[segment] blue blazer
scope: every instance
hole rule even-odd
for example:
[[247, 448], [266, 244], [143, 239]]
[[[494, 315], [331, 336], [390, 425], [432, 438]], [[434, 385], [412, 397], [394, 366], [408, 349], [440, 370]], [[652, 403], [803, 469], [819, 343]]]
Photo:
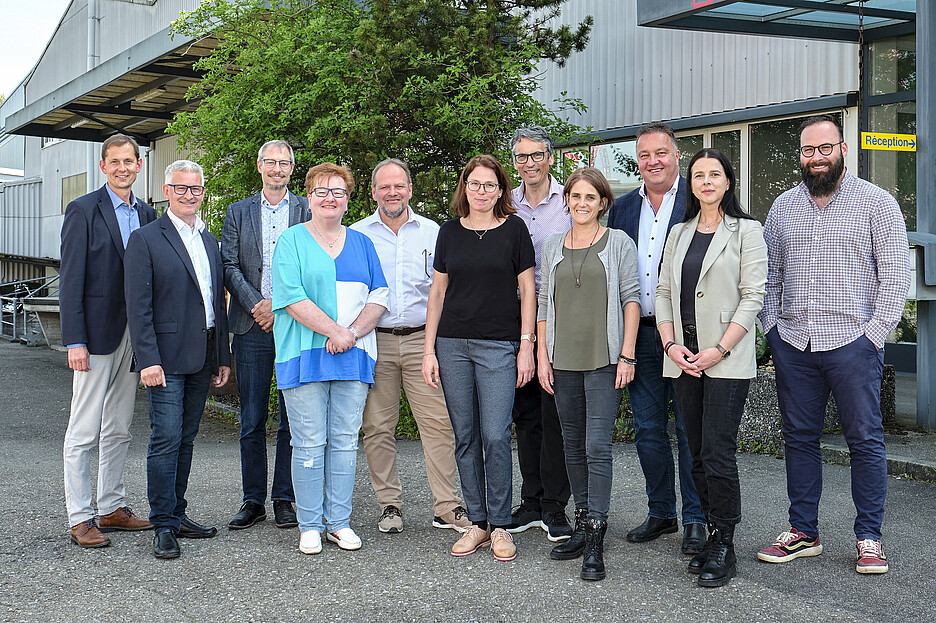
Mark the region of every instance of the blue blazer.
[[[125, 291], [131, 341], [134, 353], [134, 370], [138, 371], [153, 365], [161, 365], [165, 374], [191, 374], [200, 371], [206, 363], [206, 325], [204, 305], [193, 264], [179, 234], [167, 214], [132, 233], [126, 251]], [[205, 229], [202, 236], [210, 263], [216, 334], [216, 351], [211, 358], [219, 366], [231, 366], [221, 257], [217, 239]]]
[[[255, 323], [250, 311], [263, 297], [260, 292], [262, 276], [263, 256], [262, 219], [260, 211], [261, 193], [229, 205], [222, 231], [221, 252], [224, 269], [224, 282], [231, 296], [229, 308], [229, 330], [238, 336], [246, 333]], [[307, 199], [287, 191], [289, 199], [289, 227], [306, 221], [310, 218]]]
[[[91, 355], [105, 355], [114, 352], [120, 343], [127, 325], [124, 285], [124, 262], [125, 252], [113, 204], [105, 186], [97, 190], [71, 201], [66, 208], [61, 235], [61, 262], [59, 284], [59, 302], [63, 345], [86, 344]], [[157, 215], [152, 207], [138, 199], [138, 210], [141, 227], [155, 220]]]
[[[640, 194], [639, 187], [625, 195], [616, 199], [608, 214], [608, 227], [624, 230], [640, 248], [639, 239], [638, 241], [640, 213], [643, 199]], [[686, 201], [686, 180], [680, 174], [672, 213], [667, 228], [667, 236], [674, 225], [684, 221]]]

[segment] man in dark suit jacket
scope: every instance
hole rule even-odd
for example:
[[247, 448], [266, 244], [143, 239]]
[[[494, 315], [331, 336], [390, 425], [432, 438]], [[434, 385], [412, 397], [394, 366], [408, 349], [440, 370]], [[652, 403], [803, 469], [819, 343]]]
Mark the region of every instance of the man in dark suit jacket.
[[[224, 266], [224, 282], [231, 296], [229, 311], [229, 327], [234, 336], [232, 344], [241, 411], [240, 447], [243, 493], [243, 505], [227, 526], [231, 529], [245, 529], [266, 518], [265, 508], [267, 480], [266, 424], [269, 413], [269, 396], [274, 367], [275, 351], [272, 331], [274, 319], [271, 308], [272, 290], [272, 258], [277, 238], [287, 228], [309, 219], [307, 199], [293, 194], [287, 187], [295, 163], [292, 149], [286, 141], [274, 140], [266, 143], [259, 149], [257, 165], [264, 186], [261, 192], [229, 206], [222, 233], [221, 253]], [[276, 527], [284, 528], [297, 527], [298, 523], [293, 505], [294, 499], [291, 476], [291, 439], [285, 402], [279, 394], [279, 423], [271, 493]]]
[[155, 527], [154, 554], [157, 558], [174, 558], [180, 555], [177, 537], [204, 538], [216, 536], [217, 528], [200, 525], [187, 516], [185, 494], [192, 462], [193, 446], [211, 382], [218, 386], [226, 384], [231, 369], [221, 258], [217, 240], [206, 229], [198, 214], [204, 194], [204, 176], [199, 164], [182, 159], [167, 166], [163, 191], [170, 208], [162, 217], [133, 233], [128, 244], [125, 283], [129, 328], [137, 371], [148, 388], [152, 431], [147, 459], [147, 471], [150, 520]]
[[[636, 448], [646, 483], [649, 511], [647, 519], [627, 534], [628, 542], [645, 542], [678, 530], [674, 475], [674, 461], [668, 433], [667, 407], [672, 393], [671, 382], [663, 376], [663, 351], [655, 316], [655, 298], [664, 246], [669, 230], [684, 219], [686, 200], [686, 183], [679, 173], [679, 152], [672, 129], [663, 123], [644, 125], [638, 132], [636, 148], [639, 172], [643, 180], [641, 187], [616, 200], [609, 213], [608, 226], [623, 230], [635, 241], [638, 251], [638, 274], [641, 302], [641, 316], [636, 346], [637, 365], [634, 379], [627, 387], [634, 418]], [[678, 468], [684, 529], [681, 549], [684, 554], [698, 554], [707, 540], [706, 522], [691, 472], [692, 460], [679, 412], [674, 402], [678, 448]]]
[[[72, 541], [83, 547], [108, 546], [111, 540], [102, 532], [149, 529], [151, 525], [133, 514], [126, 502], [124, 467], [131, 437], [129, 432], [139, 376], [131, 370], [131, 351], [124, 294], [124, 252], [130, 232], [156, 219], [155, 210], [132, 194], [132, 186], [142, 166], [137, 143], [128, 136], [117, 134], [103, 142], [100, 167], [108, 182], [99, 189], [68, 203], [61, 234], [60, 309], [63, 344], [68, 347], [68, 366], [74, 370], [73, 393], [63, 452], [65, 495]], [[100, 518], [96, 520], [92, 502], [90, 454], [95, 445], [99, 446], [97, 501]]]

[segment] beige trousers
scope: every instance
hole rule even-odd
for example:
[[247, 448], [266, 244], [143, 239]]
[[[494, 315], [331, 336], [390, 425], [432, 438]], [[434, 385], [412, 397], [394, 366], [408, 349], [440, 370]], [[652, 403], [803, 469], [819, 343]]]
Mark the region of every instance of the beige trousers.
[[397, 467], [395, 430], [398, 423], [401, 398], [401, 385], [405, 392], [418, 427], [424, 454], [428, 480], [434, 499], [434, 515], [439, 516], [460, 505], [455, 484], [454, 435], [441, 388], [435, 389], [425, 384], [421, 372], [424, 335], [422, 331], [406, 336], [398, 336], [377, 332], [378, 358], [376, 362], [374, 384], [369, 393], [363, 415], [363, 443], [369, 466], [371, 482], [381, 508], [392, 505], [402, 508], [402, 489]]

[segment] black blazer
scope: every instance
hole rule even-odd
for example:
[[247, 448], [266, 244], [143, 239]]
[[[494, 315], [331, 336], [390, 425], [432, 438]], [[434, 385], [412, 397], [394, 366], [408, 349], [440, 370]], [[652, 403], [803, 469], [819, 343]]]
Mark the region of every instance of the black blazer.
[[[122, 339], [127, 323], [124, 289], [124, 248], [114, 208], [106, 187], [72, 200], [66, 208], [61, 235], [61, 262], [59, 284], [59, 299], [62, 339], [64, 345], [84, 343], [92, 355], [105, 355], [114, 352]], [[138, 199], [138, 210], [141, 227], [155, 220], [157, 215], [152, 207]]]
[[[625, 231], [640, 248], [638, 239], [640, 212], [643, 200], [638, 188], [623, 196], [616, 199], [609, 213], [607, 226]], [[667, 236], [674, 225], [683, 221], [685, 216], [686, 196], [687, 188], [685, 179], [680, 174], [676, 195], [670, 220], [667, 227]]]
[[[204, 305], [192, 262], [177, 230], [166, 213], [156, 221], [132, 233], [126, 251], [125, 289], [130, 334], [135, 360], [135, 372], [159, 363], [166, 374], [192, 374], [202, 369], [206, 360], [206, 326]], [[217, 239], [205, 229], [202, 237], [210, 263], [216, 334], [215, 360], [219, 366], [230, 366], [230, 356], [224, 292], [222, 263]]]

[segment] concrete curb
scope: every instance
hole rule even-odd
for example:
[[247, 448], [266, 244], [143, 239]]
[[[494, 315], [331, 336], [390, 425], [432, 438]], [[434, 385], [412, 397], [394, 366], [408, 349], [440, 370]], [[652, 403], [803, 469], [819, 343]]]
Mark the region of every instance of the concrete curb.
[[[887, 474], [893, 476], [905, 476], [913, 479], [936, 484], [936, 463], [928, 462], [892, 454], [888, 454], [887, 461]], [[850, 455], [847, 445], [823, 442], [821, 448], [823, 461], [830, 464], [844, 466], [850, 466]]]

